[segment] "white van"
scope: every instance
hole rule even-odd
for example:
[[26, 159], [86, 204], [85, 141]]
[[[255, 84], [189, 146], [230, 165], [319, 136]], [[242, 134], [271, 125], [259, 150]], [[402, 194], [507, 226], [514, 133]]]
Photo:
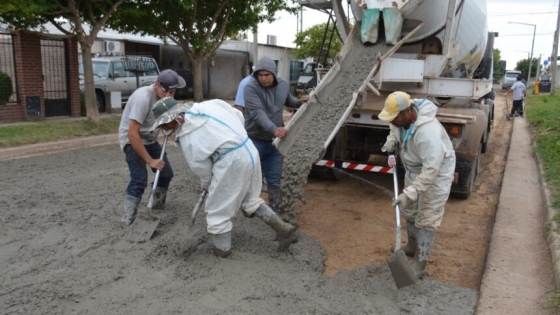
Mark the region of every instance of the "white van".
[[502, 89], [506, 89], [511, 88], [511, 87], [517, 80], [517, 76], [522, 74], [521, 71], [507, 70], [505, 73], [502, 84]]

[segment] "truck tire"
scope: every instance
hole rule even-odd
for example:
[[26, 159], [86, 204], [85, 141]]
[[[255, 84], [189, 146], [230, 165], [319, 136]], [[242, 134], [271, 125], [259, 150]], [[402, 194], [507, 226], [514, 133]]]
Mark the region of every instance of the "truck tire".
[[479, 147], [477, 156], [469, 171], [469, 176], [467, 181], [466, 182], [466, 189], [461, 192], [452, 192], [452, 194], [451, 195], [460, 199], [468, 199], [472, 193], [474, 187], [474, 183], [477, 177], [480, 168], [482, 148], [482, 143]]
[[337, 181], [341, 179], [345, 176], [344, 171], [338, 170], [334, 168], [330, 167], [322, 166], [313, 166], [309, 175], [311, 178], [315, 178], [324, 180]]
[[100, 91], [96, 91], [96, 97], [98, 110], [100, 113], [105, 111], [105, 99], [103, 93]]

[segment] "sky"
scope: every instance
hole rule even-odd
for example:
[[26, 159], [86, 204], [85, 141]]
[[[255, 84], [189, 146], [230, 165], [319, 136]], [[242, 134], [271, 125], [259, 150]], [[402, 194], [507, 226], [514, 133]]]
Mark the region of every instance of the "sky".
[[[500, 50], [502, 60], [506, 60], [508, 70], [515, 68], [518, 61], [529, 58], [532, 49], [534, 59], [542, 55], [543, 60], [552, 55], [554, 36], [557, 22], [558, 4], [559, 0], [487, 0], [488, 30], [500, 33], [495, 40], [494, 47]], [[267, 44], [267, 35], [274, 35], [277, 39], [277, 45], [287, 47], [296, 47], [293, 43], [298, 29], [297, 16], [282, 12], [277, 14], [278, 20], [273, 23], [259, 25], [258, 39], [259, 43]], [[303, 13], [303, 30], [317, 24], [326, 23], [329, 16], [325, 13], [309, 9], [305, 9]], [[536, 25], [525, 25], [516, 23], [524, 23]], [[249, 40], [253, 38], [250, 33]], [[534, 48], [532, 46], [534, 36]]]

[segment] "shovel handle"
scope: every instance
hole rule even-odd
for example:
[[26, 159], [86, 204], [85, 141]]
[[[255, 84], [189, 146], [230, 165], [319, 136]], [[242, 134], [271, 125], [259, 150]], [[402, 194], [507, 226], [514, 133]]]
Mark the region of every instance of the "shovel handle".
[[204, 202], [207, 196], [208, 192], [205, 188], [202, 192], [201, 196], [200, 196], [194, 209], [191, 215], [191, 219], [190, 222], [191, 226], [194, 225], [194, 220], [195, 222], [196, 215]]
[[[396, 233], [395, 239], [396, 239], [394, 248], [394, 252], [397, 252], [401, 247], [401, 229], [400, 214], [400, 210], [399, 205], [395, 205], [395, 214], [396, 228], [395, 235]], [[393, 171], [393, 180], [394, 196], [394, 200], [397, 200], [398, 196], [398, 182], [397, 171], [397, 167], [396, 165], [392, 167]], [[400, 151], [399, 150], [398, 144], [395, 151], [396, 152]], [[396, 161], [396, 157], [395, 155], [395, 159]]]
[[[159, 168], [156, 172], [155, 178], [152, 187], [148, 203], [148, 209], [152, 209], [154, 201], [155, 190], [157, 186], [159, 180], [160, 172]], [[164, 159], [168, 138], [170, 134], [165, 134], [164, 137], [162, 149], [160, 156], [160, 160]]]

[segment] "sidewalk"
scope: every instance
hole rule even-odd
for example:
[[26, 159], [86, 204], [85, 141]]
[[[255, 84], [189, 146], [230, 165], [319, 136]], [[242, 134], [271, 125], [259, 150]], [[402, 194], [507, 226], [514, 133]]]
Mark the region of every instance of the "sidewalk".
[[487, 259], [480, 289], [480, 295], [476, 311], [477, 315], [553, 314], [544, 309], [549, 298], [548, 293], [555, 288], [555, 281], [558, 277], [558, 268], [553, 268], [551, 256], [558, 257], [555, 242], [550, 243], [550, 250], [545, 238], [547, 233], [545, 224], [548, 220], [548, 205], [543, 196], [544, 191], [540, 181], [541, 172], [532, 153], [532, 144], [527, 122], [524, 118], [515, 118], [512, 136], [494, 225]]

